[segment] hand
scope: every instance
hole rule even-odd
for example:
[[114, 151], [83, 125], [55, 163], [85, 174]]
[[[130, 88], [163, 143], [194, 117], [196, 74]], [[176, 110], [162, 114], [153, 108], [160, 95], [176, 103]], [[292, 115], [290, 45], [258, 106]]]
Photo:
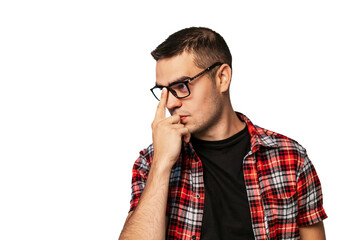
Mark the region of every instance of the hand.
[[166, 107], [169, 91], [165, 88], [163, 88], [160, 101], [158, 105], [154, 120], [152, 124], [152, 130], [154, 153], [154, 162], [159, 166], [165, 167], [171, 169], [175, 163], [181, 151], [182, 141], [189, 142], [190, 138], [190, 133], [188, 129], [180, 122], [180, 115], [173, 115], [167, 118], [166, 117]]

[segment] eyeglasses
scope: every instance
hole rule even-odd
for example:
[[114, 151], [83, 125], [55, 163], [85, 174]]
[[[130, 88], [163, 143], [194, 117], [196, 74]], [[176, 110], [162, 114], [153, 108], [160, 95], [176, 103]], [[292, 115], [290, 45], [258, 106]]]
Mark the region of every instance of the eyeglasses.
[[213, 69], [214, 68], [223, 64], [224, 63], [217, 62], [212, 65], [196, 75], [194, 77], [172, 83], [168, 86], [159, 86], [157, 85], [151, 89], [150, 89], [153, 94], [158, 101], [160, 101], [161, 96], [161, 92], [164, 87], [168, 89], [176, 98], [180, 99], [188, 97], [190, 94], [190, 90], [188, 84], [197, 78]]

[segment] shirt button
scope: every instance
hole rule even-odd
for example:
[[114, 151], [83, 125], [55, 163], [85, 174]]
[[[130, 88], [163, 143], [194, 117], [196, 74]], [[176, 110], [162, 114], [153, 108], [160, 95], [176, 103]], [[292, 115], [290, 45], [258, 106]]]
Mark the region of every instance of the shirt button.
[[192, 239], [195, 240], [196, 238], [195, 234], [194, 236], [193, 234]]
[[[200, 199], [200, 195], [198, 193], [196, 196], [197, 199]], [[194, 237], [196, 236], [192, 236], [192, 238]]]

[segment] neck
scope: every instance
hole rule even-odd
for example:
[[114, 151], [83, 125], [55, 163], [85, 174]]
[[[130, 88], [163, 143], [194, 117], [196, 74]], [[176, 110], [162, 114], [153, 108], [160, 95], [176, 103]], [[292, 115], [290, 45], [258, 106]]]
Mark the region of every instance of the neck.
[[246, 124], [239, 119], [237, 115], [234, 111], [232, 107], [231, 106], [228, 108], [224, 108], [219, 117], [219, 120], [211, 127], [204, 132], [201, 132], [194, 134], [194, 137], [198, 139], [209, 141], [216, 141], [226, 139], [234, 135], [245, 128]]

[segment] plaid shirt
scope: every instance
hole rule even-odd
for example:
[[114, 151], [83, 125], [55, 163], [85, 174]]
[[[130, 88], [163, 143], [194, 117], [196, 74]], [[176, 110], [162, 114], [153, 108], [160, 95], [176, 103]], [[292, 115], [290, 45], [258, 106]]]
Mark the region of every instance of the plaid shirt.
[[[249, 119], [242, 114], [237, 113], [239, 118], [247, 124], [251, 140], [251, 149], [244, 159], [237, 159], [243, 162], [244, 176], [255, 239], [259, 240], [266, 239], [299, 239], [299, 228], [319, 222], [327, 217], [322, 205], [323, 201], [320, 182], [316, 172], [303, 147], [295, 141], [284, 136], [253, 125]], [[167, 239], [186, 239], [191, 240], [200, 239], [204, 206], [205, 190], [203, 176], [203, 167], [191, 144], [184, 144], [178, 160], [172, 169], [169, 181], [169, 189], [166, 214], [169, 218], [169, 223], [167, 231]], [[130, 211], [135, 209], [139, 201], [141, 194], [145, 187], [153, 156], [153, 146], [151, 145], [146, 149], [140, 152], [140, 156], [136, 161], [133, 168], [132, 187], [132, 195]]]

